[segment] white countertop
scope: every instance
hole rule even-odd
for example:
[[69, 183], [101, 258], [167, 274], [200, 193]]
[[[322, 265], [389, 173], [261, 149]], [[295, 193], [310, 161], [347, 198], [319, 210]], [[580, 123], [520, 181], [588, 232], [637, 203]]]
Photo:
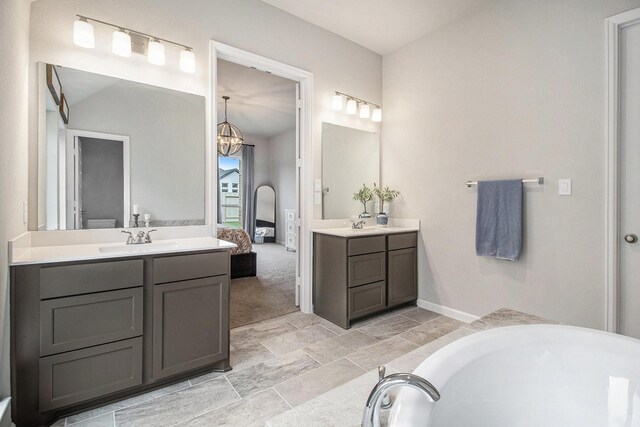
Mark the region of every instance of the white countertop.
[[414, 232], [419, 231], [419, 227], [410, 227], [388, 226], [384, 227], [378, 226], [366, 226], [361, 229], [352, 229], [348, 227], [328, 228], [322, 228], [312, 229], [312, 232], [331, 235], [341, 237], [354, 237], [378, 235], [383, 235], [403, 233]]
[[161, 240], [154, 240], [153, 244], [127, 245], [123, 243], [101, 243], [23, 247], [14, 247], [10, 257], [10, 265], [14, 266], [21, 265], [103, 259], [137, 256], [166, 253], [175, 253], [195, 251], [234, 249], [236, 245], [226, 241], [211, 237], [194, 237], [190, 238], [177, 238]]

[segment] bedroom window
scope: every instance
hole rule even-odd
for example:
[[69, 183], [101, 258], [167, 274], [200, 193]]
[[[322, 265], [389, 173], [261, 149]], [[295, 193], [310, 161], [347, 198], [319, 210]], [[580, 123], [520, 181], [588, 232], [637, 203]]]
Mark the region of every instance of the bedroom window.
[[220, 207], [219, 211], [221, 215], [218, 222], [228, 227], [240, 228], [242, 223], [242, 196], [241, 192], [242, 188], [242, 163], [240, 157], [219, 157], [218, 161], [220, 193]]

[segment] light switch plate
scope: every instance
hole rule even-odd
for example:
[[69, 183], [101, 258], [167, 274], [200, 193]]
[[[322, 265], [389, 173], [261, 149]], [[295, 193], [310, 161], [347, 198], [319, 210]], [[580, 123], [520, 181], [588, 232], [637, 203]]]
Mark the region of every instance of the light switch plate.
[[322, 197], [321, 198], [322, 194], [321, 192], [314, 192], [314, 204], [317, 205], [321, 205]]
[[322, 190], [322, 184], [321, 179], [316, 179], [314, 182], [314, 191], [319, 192], [323, 191]]
[[571, 195], [572, 193], [572, 180], [570, 179], [559, 179], [558, 184], [558, 195]]

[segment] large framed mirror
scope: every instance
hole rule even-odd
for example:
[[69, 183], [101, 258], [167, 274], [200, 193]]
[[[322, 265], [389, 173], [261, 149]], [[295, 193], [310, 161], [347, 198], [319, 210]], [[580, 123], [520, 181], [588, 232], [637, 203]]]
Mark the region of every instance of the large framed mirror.
[[256, 189], [254, 198], [255, 212], [255, 232], [254, 241], [257, 243], [276, 243], [276, 198], [275, 191], [271, 186], [263, 185]]
[[[346, 219], [363, 212], [363, 206], [360, 202], [353, 200], [353, 196], [365, 183], [369, 188], [380, 181], [380, 151], [379, 134], [323, 122], [322, 127], [322, 215], [323, 219]], [[373, 212], [373, 199], [367, 206], [368, 212]]]
[[40, 113], [38, 144], [38, 185], [37, 230], [70, 230], [100, 228], [181, 226], [205, 224], [205, 140], [205, 97], [60, 66], [42, 63], [39, 69]]

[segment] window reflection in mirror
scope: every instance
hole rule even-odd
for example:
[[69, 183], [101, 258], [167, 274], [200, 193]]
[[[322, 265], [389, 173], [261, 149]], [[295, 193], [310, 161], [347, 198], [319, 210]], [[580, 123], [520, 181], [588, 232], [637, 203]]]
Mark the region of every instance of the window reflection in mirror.
[[[323, 219], [344, 219], [360, 214], [363, 210], [363, 206], [360, 202], [353, 200], [353, 195], [365, 184], [371, 188], [374, 182], [379, 183], [380, 154], [379, 135], [375, 133], [327, 123], [322, 123], [322, 203]], [[373, 212], [373, 199], [367, 207], [369, 213]]]
[[[45, 125], [38, 137], [38, 230], [130, 227], [135, 225], [134, 213], [138, 215], [138, 226], [200, 225], [205, 223], [205, 97], [195, 95], [59, 66], [42, 66], [43, 70], [54, 68], [59, 85], [40, 84], [45, 105], [39, 106]], [[65, 103], [62, 113], [55, 94], [59, 90]], [[48, 79], [44, 71], [41, 77], [44, 84]]]

